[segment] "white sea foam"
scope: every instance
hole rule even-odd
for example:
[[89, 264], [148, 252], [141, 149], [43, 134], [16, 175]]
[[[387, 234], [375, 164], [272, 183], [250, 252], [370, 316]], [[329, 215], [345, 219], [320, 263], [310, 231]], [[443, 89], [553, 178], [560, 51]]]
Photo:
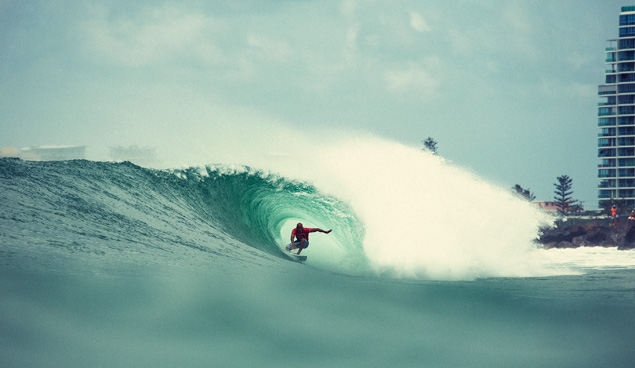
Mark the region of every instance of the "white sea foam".
[[468, 279], [493, 276], [530, 276], [545, 273], [536, 257], [535, 246], [532, 241], [537, 235], [539, 225], [550, 220], [527, 202], [514, 197], [508, 188], [496, 187], [468, 171], [455, 167], [438, 157], [414, 148], [378, 139], [359, 139], [342, 146], [333, 146], [325, 152], [321, 167], [325, 172], [317, 182], [327, 181], [322, 186], [331, 191], [339, 191], [349, 198], [350, 204], [365, 225], [366, 231], [363, 248], [372, 266], [377, 272], [406, 277], [445, 279]]
[[635, 250], [618, 250], [617, 247], [610, 248], [598, 247], [581, 247], [572, 249], [554, 249], [544, 250], [542, 255], [545, 265], [555, 270], [560, 270], [569, 269], [575, 272], [581, 272], [585, 270], [592, 269], [600, 270], [605, 269], [631, 269], [635, 268]]

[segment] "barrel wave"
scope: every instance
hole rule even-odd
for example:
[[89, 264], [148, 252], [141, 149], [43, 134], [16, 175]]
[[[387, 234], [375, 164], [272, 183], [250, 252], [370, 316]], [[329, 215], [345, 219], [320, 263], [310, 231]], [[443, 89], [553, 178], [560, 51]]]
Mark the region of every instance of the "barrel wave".
[[[335, 198], [323, 195], [315, 187], [244, 167], [230, 168], [219, 166], [210, 166], [167, 171], [143, 168], [130, 163], [93, 162], [81, 160], [62, 162], [28, 162], [12, 159], [2, 159], [1, 166], [5, 210], [2, 214], [4, 226], [26, 227], [21, 233], [30, 233], [28, 241], [48, 251], [61, 252], [109, 253], [114, 257], [145, 257], [154, 261], [189, 262], [217, 257], [257, 259], [270, 255], [285, 259], [282, 248], [288, 241], [288, 235], [296, 222], [302, 221], [309, 226], [334, 227], [336, 236], [321, 239], [312, 257], [313, 265], [325, 267], [342, 267], [334, 260], [346, 258], [344, 254], [352, 254], [346, 264], [350, 266], [352, 258], [363, 262], [356, 239], [363, 239], [363, 227], [347, 205]], [[2, 231], [5, 242], [18, 241], [14, 231]]]

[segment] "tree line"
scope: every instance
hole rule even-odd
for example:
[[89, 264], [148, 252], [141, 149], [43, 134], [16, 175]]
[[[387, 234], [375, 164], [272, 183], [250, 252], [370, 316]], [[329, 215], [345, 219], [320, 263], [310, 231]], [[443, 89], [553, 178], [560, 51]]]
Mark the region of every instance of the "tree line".
[[[582, 205], [577, 199], [572, 198], [573, 190], [573, 180], [567, 175], [564, 175], [557, 177], [557, 181], [553, 184], [555, 188], [553, 201], [560, 214], [565, 215], [572, 213], [577, 213], [585, 211]], [[517, 183], [511, 190], [519, 197], [531, 202], [535, 200], [535, 196], [529, 189], [525, 189]]]
[[[580, 201], [572, 197], [573, 191], [573, 180], [567, 175], [558, 176], [554, 185], [555, 186], [553, 202], [554, 202], [560, 214], [565, 215], [572, 213], [584, 212], [584, 209]], [[517, 184], [511, 189], [513, 193], [520, 198], [532, 202], [536, 199], [535, 195], [531, 192], [529, 188], [525, 189], [521, 185]], [[427, 137], [425, 140], [421, 141], [424, 147], [422, 149], [431, 153], [434, 155], [438, 155], [438, 143], [433, 137]], [[605, 211], [608, 211], [615, 201], [612, 201], [604, 206], [606, 206]]]

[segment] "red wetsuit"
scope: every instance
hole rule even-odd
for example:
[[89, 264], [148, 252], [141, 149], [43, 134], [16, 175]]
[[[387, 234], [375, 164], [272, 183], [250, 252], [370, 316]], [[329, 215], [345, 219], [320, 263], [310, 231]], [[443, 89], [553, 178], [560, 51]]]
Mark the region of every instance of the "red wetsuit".
[[296, 241], [300, 241], [303, 238], [307, 239], [305, 240], [308, 241], [309, 239], [309, 233], [318, 231], [314, 228], [304, 228], [304, 232], [298, 233], [297, 232], [297, 228], [294, 228], [292, 231], [292, 235], [295, 236], [296, 240]]

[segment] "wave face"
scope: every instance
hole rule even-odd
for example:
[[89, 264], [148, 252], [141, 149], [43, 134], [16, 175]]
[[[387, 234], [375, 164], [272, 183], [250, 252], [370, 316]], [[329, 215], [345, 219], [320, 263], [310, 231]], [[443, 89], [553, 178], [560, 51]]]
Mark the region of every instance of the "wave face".
[[[114, 257], [145, 256], [155, 261], [179, 262], [192, 257], [191, 251], [198, 252], [197, 257], [218, 258], [260, 259], [269, 255], [281, 257], [292, 227], [301, 220], [308, 224], [317, 223], [334, 226], [339, 236], [320, 240], [319, 250], [313, 253], [314, 265], [324, 264], [335, 257], [342, 260], [348, 252], [348, 266], [355, 253], [359, 262], [364, 262], [352, 239], [363, 238], [363, 228], [348, 206], [334, 198], [322, 195], [313, 187], [246, 168], [233, 169], [208, 167], [169, 171], [146, 169], [130, 163], [114, 163], [83, 161], [51, 162], [29, 162], [3, 158], [0, 166], [3, 188], [3, 224], [14, 229], [2, 232], [3, 242], [57, 249], [63, 252], [108, 253]], [[26, 227], [24, 231], [16, 233], [15, 224]], [[332, 267], [337, 267], [337, 262], [332, 262]], [[330, 254], [330, 258], [319, 255]]]
[[497, 276], [533, 276], [547, 273], [538, 260], [532, 241], [545, 217], [527, 203], [463, 170], [454, 167], [438, 157], [394, 143], [370, 139], [358, 139], [306, 149], [301, 158], [282, 156], [257, 161], [259, 171], [242, 165], [192, 167], [178, 170], [153, 170], [126, 163], [91, 162], [82, 160], [63, 162], [27, 162], [11, 159], [2, 159], [3, 195], [13, 221], [50, 232], [49, 236], [29, 240], [43, 246], [74, 247], [89, 252], [117, 251], [119, 256], [136, 252], [172, 262], [192, 258], [190, 252], [200, 250], [202, 257], [219, 256], [240, 259], [269, 255], [284, 258], [283, 249], [296, 223], [333, 230], [330, 235], [312, 234], [308, 263], [316, 267], [350, 274], [452, 280]]

